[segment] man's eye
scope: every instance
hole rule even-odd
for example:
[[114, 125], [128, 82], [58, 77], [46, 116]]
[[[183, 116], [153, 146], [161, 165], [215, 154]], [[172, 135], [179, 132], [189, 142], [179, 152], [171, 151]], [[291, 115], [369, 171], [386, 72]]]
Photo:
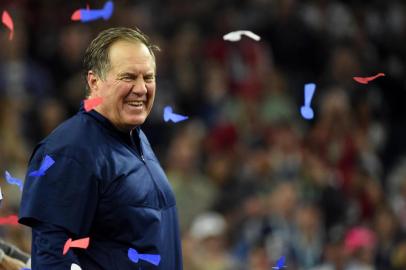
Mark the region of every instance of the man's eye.
[[124, 76], [120, 78], [121, 80], [127, 82], [131, 82], [132, 81], [132, 77], [130, 76]]
[[155, 78], [154, 76], [146, 76], [148, 77], [144, 77], [144, 80], [147, 82], [152, 82], [156, 79]]

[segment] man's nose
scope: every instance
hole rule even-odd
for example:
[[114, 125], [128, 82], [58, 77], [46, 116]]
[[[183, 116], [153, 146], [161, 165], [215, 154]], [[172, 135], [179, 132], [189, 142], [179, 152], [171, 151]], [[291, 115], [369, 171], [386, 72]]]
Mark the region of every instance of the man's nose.
[[138, 76], [136, 80], [134, 82], [132, 90], [135, 93], [139, 95], [146, 94], [147, 92], [146, 82], [145, 81], [142, 76]]

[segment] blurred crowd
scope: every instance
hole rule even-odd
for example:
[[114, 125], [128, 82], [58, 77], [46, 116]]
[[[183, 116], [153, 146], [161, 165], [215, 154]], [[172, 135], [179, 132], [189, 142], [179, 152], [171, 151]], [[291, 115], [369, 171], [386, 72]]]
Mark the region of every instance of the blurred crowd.
[[[1, 10], [7, 10], [14, 19], [15, 31], [13, 40], [8, 40], [8, 29], [0, 27], [0, 172], [7, 170], [15, 177], [24, 178], [27, 162], [35, 145], [62, 121], [75, 114], [85, 94], [82, 66], [82, 56], [86, 47], [100, 30], [115, 26], [136, 26], [149, 35], [162, 50], [157, 56], [157, 96], [153, 110], [143, 128], [166, 172], [175, 192], [180, 216], [185, 270], [271, 270], [284, 255], [286, 270], [395, 270], [406, 269], [406, 76], [406, 5], [404, 1], [383, 0], [208, 0], [198, 1], [176, 0], [146, 0], [116, 1], [112, 19], [85, 23], [70, 21], [72, 12], [89, 4], [90, 8], [101, 8], [105, 1], [57, 1], [10, 0], [0, 3]], [[0, 236], [25, 251], [30, 252], [30, 231], [22, 226], [0, 226]], [[1, 184], [4, 199], [0, 210], [1, 216], [17, 213], [21, 195], [19, 189], [2, 179]], [[304, 84], [314, 82], [317, 86], [312, 104], [315, 119], [305, 120], [300, 115]], [[223, 41], [222, 35], [234, 30], [250, 30], [262, 37], [259, 42], [244, 37], [238, 42]], [[163, 122], [163, 107], [172, 105], [175, 112], [189, 116], [189, 120], [176, 124]], [[371, 76], [382, 71], [387, 75], [364, 86], [352, 80], [353, 76]]]

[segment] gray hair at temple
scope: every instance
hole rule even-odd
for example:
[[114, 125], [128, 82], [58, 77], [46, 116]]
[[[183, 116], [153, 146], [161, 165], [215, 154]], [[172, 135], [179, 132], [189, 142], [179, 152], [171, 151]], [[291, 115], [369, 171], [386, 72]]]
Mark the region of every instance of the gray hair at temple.
[[[110, 68], [109, 50], [113, 43], [117, 41], [123, 40], [133, 42], [140, 42], [143, 44], [145, 44], [149, 51], [155, 62], [155, 51], [160, 51], [159, 47], [151, 43], [147, 35], [145, 34], [137, 28], [117, 27], [113, 28], [110, 28], [100, 32], [98, 36], [92, 41], [88, 47], [85, 52], [83, 64], [84, 72], [84, 76], [86, 80], [88, 71], [91, 70], [99, 77], [104, 80], [106, 77], [106, 75]], [[86, 82], [87, 93], [89, 92], [88, 85]]]

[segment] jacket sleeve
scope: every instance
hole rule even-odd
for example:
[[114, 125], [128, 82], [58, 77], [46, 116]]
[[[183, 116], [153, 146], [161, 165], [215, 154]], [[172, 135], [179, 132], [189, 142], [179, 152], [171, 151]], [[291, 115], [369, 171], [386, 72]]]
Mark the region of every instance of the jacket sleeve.
[[[89, 233], [96, 210], [98, 201], [98, 182], [94, 174], [95, 167], [90, 164], [86, 164], [74, 158], [66, 156], [62, 153], [48, 153], [42, 147], [34, 155], [29, 164], [23, 190], [22, 198], [19, 211], [20, 223], [31, 227], [36, 221], [55, 225], [61, 227], [71, 234], [76, 237], [85, 237]], [[30, 173], [39, 169], [43, 160], [47, 154], [54, 160], [54, 164], [47, 169], [43, 175], [37, 176], [30, 176]]]
[[50, 224], [36, 222], [32, 227], [32, 253], [31, 270], [64, 270], [71, 269], [72, 262], [80, 265], [74, 251], [70, 249], [65, 256], [63, 253], [63, 248], [69, 237], [67, 231], [60, 227]]

